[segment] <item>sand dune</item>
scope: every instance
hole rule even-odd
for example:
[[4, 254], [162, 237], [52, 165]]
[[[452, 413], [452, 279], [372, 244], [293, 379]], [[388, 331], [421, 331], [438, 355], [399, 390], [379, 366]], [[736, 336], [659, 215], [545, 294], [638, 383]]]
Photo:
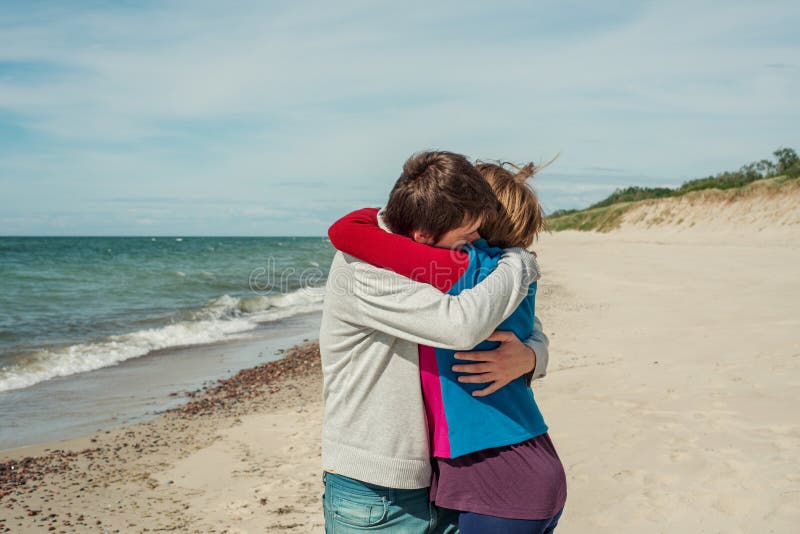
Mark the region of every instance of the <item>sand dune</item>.
[[690, 193], [683, 196], [639, 202], [623, 215], [619, 230], [636, 231], [656, 229], [670, 233], [690, 233], [732, 237], [743, 233], [758, 234], [767, 239], [782, 239], [800, 233], [800, 180], [792, 180], [782, 183], [771, 180], [756, 182], [745, 188], [726, 190], [714, 189]]

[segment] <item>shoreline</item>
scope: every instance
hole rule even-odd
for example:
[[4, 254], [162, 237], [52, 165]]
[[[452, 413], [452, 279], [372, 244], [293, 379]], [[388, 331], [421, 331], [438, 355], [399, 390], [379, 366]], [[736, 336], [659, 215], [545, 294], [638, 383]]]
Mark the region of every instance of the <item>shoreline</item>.
[[155, 350], [145, 355], [92, 371], [55, 378], [26, 388], [0, 392], [0, 420], [4, 422], [0, 432], [0, 450], [79, 437], [93, 432], [122, 427], [154, 418], [164, 411], [175, 407], [181, 401], [175, 392], [183, 392], [215, 385], [218, 379], [230, 377], [238, 371], [280, 358], [287, 349], [317, 335], [321, 313], [317, 311], [299, 314], [263, 325], [245, 334], [214, 342]]

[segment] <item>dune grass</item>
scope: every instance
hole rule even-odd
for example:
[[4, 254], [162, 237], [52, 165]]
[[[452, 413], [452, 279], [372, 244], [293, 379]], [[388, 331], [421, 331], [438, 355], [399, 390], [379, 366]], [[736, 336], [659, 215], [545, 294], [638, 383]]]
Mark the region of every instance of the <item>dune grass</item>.
[[548, 218], [548, 226], [550, 230], [555, 231], [570, 230], [607, 232], [617, 228], [620, 224], [624, 214], [636, 203], [628, 202], [622, 202], [617, 204], [577, 211], [556, 217], [552, 217]]

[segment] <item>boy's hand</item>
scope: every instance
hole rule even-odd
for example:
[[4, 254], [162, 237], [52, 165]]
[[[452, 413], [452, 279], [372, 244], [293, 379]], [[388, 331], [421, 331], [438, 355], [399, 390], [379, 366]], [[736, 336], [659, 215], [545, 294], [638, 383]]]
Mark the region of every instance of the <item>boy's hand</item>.
[[496, 349], [484, 351], [464, 352], [455, 352], [455, 358], [480, 363], [458, 364], [452, 366], [452, 371], [473, 374], [459, 376], [458, 381], [464, 383], [491, 383], [487, 387], [474, 391], [472, 395], [478, 397], [490, 395], [515, 379], [530, 372], [535, 368], [536, 356], [533, 350], [521, 342], [513, 332], [496, 330], [487, 340], [492, 341], [497, 341], [501, 343]]

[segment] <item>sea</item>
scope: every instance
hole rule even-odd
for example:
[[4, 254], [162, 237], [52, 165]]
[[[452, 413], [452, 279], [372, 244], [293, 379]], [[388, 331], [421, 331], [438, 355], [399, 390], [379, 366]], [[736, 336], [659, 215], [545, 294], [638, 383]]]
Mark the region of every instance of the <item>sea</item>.
[[140, 237], [0, 237], [0, 449], [74, 436], [99, 428], [129, 423], [175, 404], [174, 390], [196, 387], [269, 359], [279, 358], [282, 350], [294, 343], [316, 337], [326, 281], [334, 250], [326, 237], [236, 237], [144, 236]]

